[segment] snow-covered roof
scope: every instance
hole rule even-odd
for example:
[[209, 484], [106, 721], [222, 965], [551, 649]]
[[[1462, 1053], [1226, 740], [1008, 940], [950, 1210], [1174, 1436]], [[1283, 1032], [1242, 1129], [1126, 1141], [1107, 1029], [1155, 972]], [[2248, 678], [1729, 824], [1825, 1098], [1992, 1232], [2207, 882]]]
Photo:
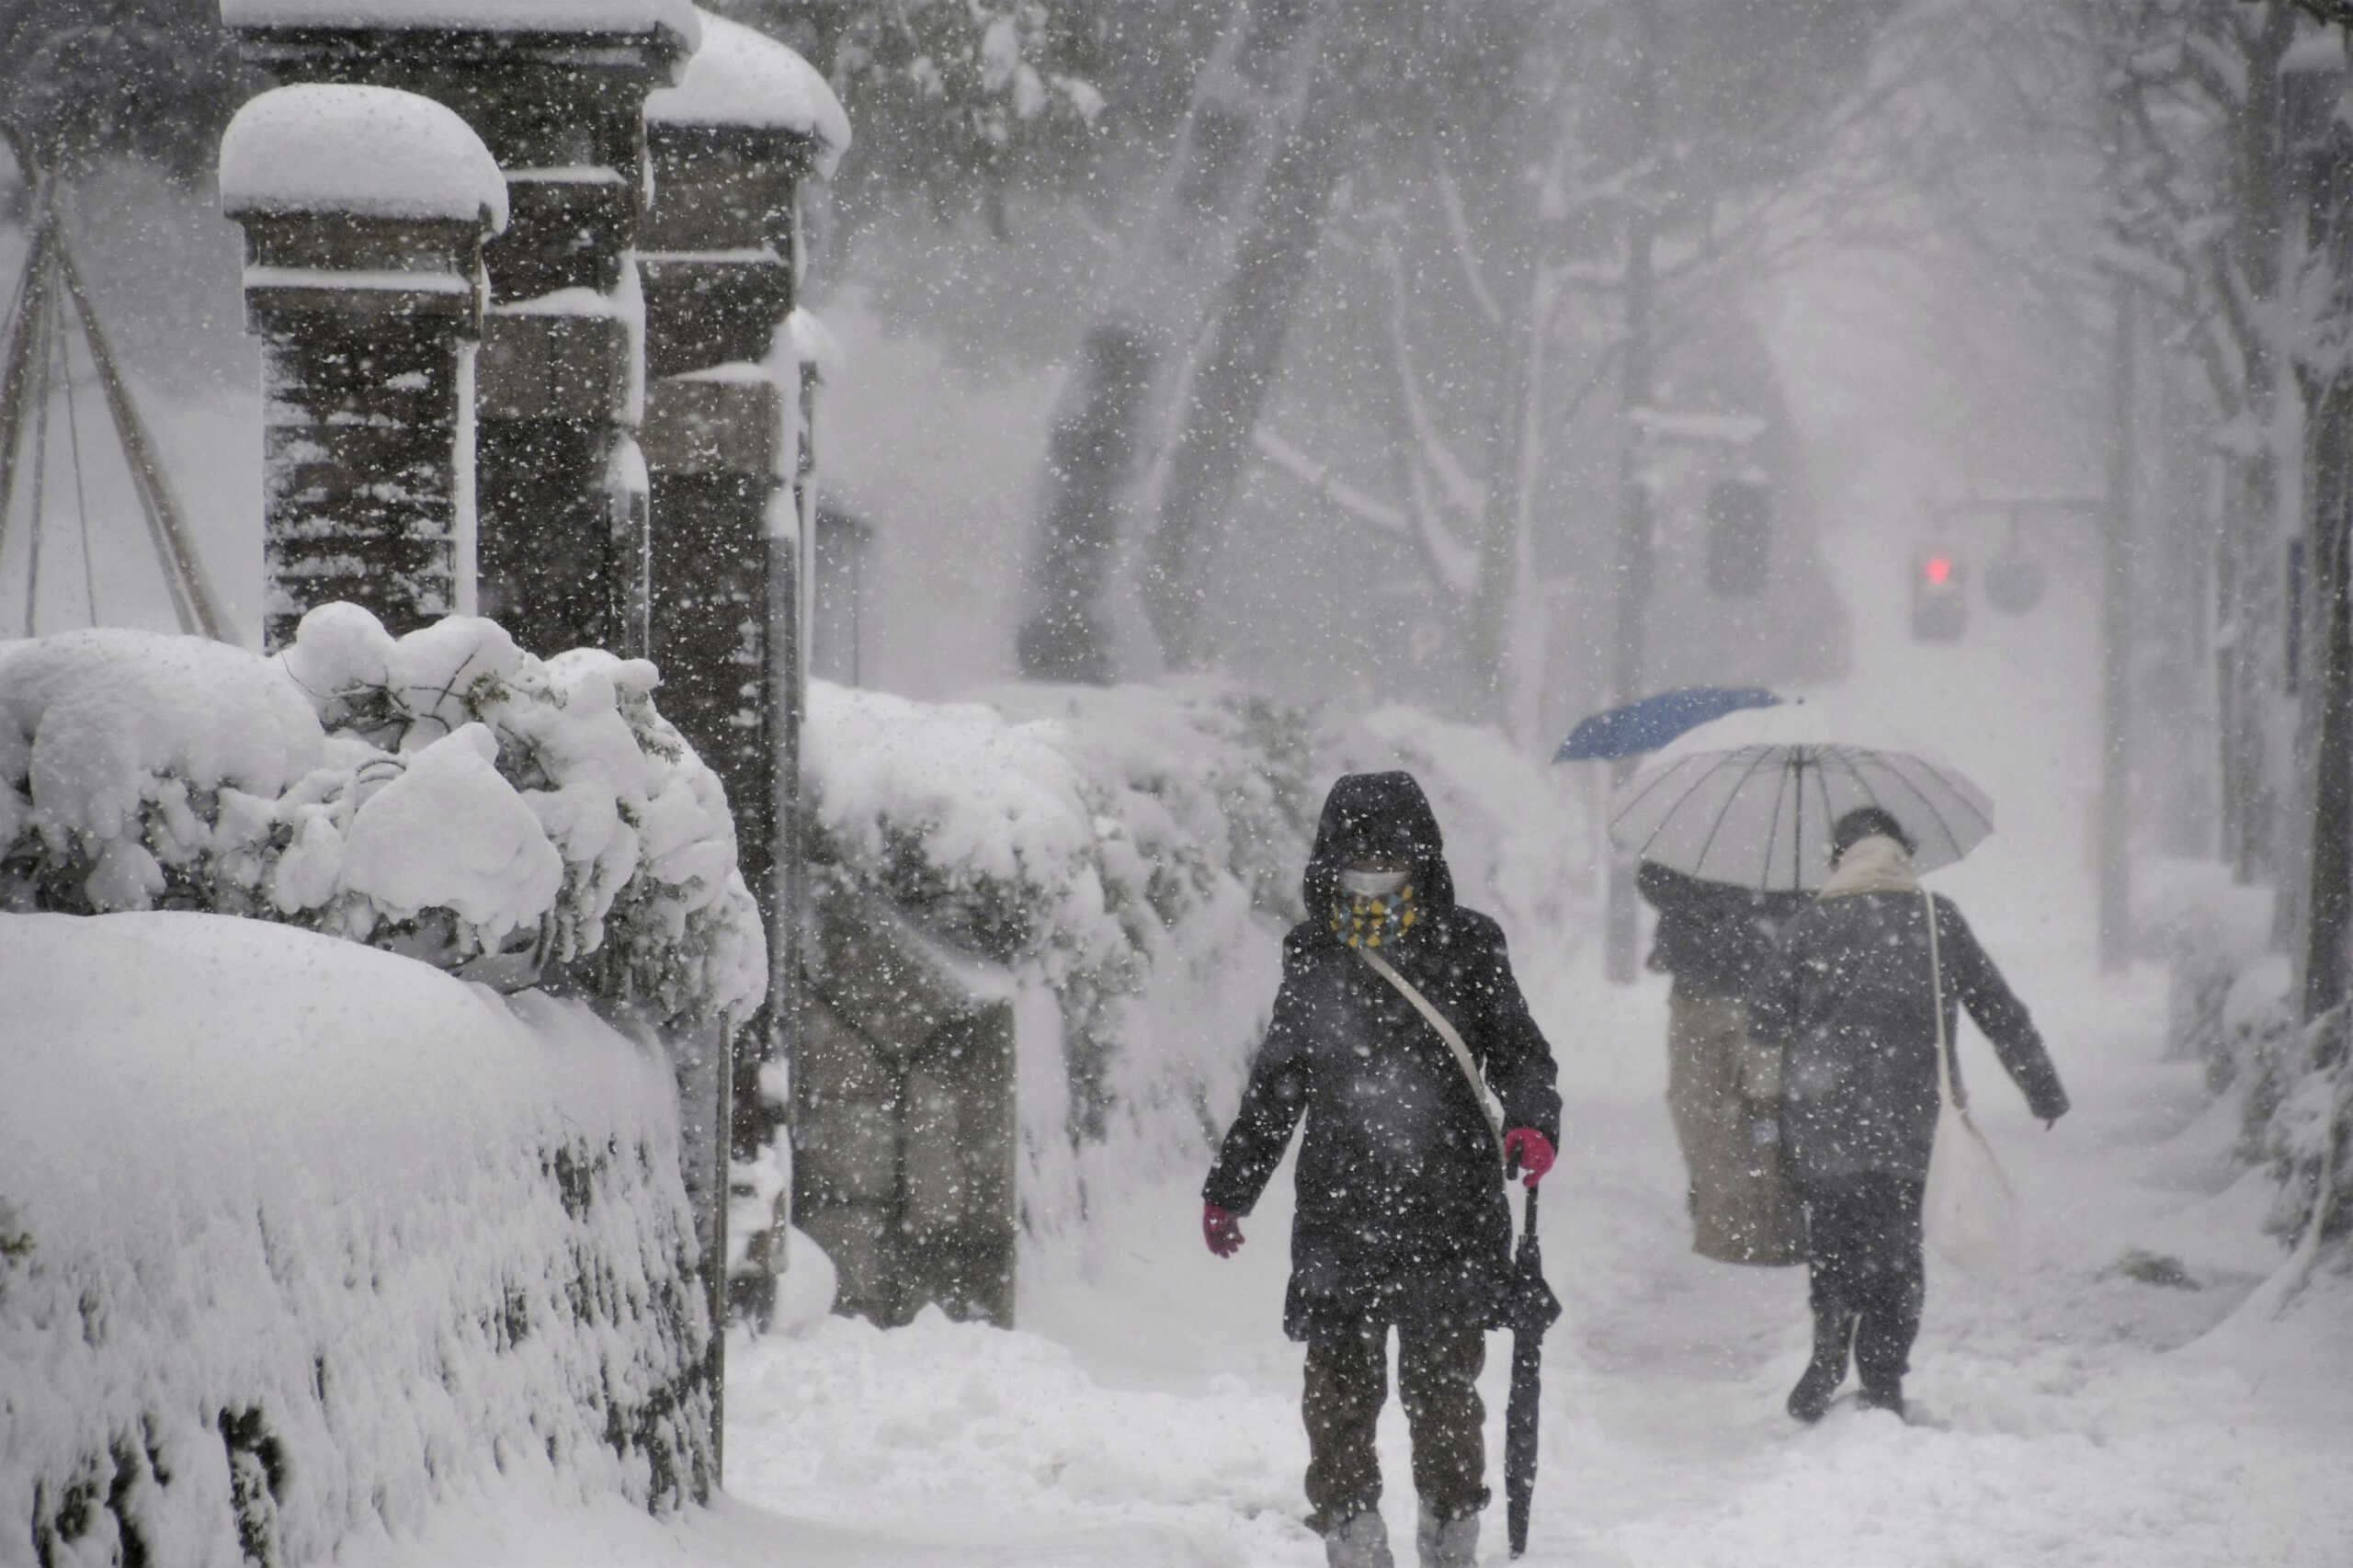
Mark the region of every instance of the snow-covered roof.
[[841, 103], [823, 74], [794, 51], [752, 28], [714, 15], [701, 15], [702, 44], [690, 59], [677, 85], [654, 91], [646, 101], [645, 115], [649, 124], [736, 126], [788, 131], [812, 139], [817, 143], [817, 173], [828, 178], [851, 143], [851, 126]]
[[222, 210], [232, 216], [277, 213], [346, 212], [372, 218], [474, 221], [487, 213], [493, 232], [505, 229], [508, 212], [506, 183], [483, 142], [458, 114], [430, 98], [388, 87], [302, 83], [267, 91], [248, 101], [233, 118], [222, 140], [219, 174]]
[[459, 31], [640, 34], [664, 28], [678, 35], [691, 48], [699, 38], [699, 14], [688, 0], [221, 0], [222, 19], [231, 28], [344, 28], [399, 29], [446, 28]]

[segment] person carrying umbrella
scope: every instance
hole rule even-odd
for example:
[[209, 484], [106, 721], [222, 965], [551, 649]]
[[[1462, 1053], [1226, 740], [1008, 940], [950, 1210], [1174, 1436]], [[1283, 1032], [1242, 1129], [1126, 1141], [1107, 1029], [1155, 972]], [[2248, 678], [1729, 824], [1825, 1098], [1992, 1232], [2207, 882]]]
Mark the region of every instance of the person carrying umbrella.
[[[1410, 773], [1344, 776], [1326, 799], [1302, 884], [1307, 918], [1287, 936], [1282, 983], [1239, 1109], [1203, 1188], [1205, 1241], [1222, 1257], [1242, 1245], [1241, 1225], [1281, 1159], [1294, 1125], [1305, 1119], [1283, 1329], [1306, 1346], [1302, 1409], [1311, 1454], [1304, 1487], [1333, 1568], [1391, 1568], [1373, 1434], [1386, 1395], [1387, 1339], [1393, 1327], [1420, 1508], [1417, 1541], [1423, 1568], [1470, 1568], [1485, 1502], [1483, 1403], [1476, 1389], [1487, 1330], [1513, 1322], [1516, 1289], [1504, 1184], [1507, 1163], [1517, 1163], [1531, 1189], [1553, 1162], [1561, 1116], [1552, 1055], [1520, 994], [1497, 923], [1456, 903], [1436, 815]], [[1488, 1087], [1503, 1104], [1500, 1125], [1484, 1102]]]
[[1659, 911], [1649, 968], [1669, 973], [1667, 1101], [1688, 1176], [1687, 1200], [1697, 1254], [1718, 1261], [1756, 1265], [1792, 1265], [1803, 1257], [1802, 1215], [1782, 1173], [1777, 1143], [1761, 1140], [1778, 1108], [1758, 1097], [1758, 1085], [1770, 1083], [1777, 1056], [1754, 1043], [1747, 1032], [1746, 1002], [1758, 972], [1776, 954], [1780, 926], [1809, 900], [1802, 892], [1765, 891], [1693, 877], [1646, 859], [1637, 867], [1636, 889]]
[[1750, 1000], [1752, 1037], [1780, 1055], [1780, 1135], [1804, 1204], [1813, 1335], [1813, 1358], [1787, 1401], [1790, 1415], [1808, 1424], [1821, 1418], [1847, 1371], [1850, 1343], [1863, 1404], [1902, 1415], [1909, 1351], [1918, 1330], [1925, 1290], [1921, 1213], [1940, 1098], [1939, 1041], [1950, 1038], [1958, 1006], [1967, 1006], [2036, 1116], [2052, 1124], [2070, 1108], [2067, 1096], [2030, 1017], [1949, 899], [1924, 895], [1913, 869], [1914, 839], [1891, 812], [1872, 804], [1846, 811], [1831, 827], [1832, 871], [1815, 901], [1788, 922], [1778, 960], [1761, 971]]

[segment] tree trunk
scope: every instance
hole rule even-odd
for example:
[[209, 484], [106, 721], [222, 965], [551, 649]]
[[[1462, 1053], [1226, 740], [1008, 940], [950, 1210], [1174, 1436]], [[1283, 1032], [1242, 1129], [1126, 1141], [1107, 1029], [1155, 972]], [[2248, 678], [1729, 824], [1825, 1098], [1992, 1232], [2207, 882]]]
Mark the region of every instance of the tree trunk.
[[2317, 267], [2328, 286], [2319, 319], [2300, 335], [2321, 351], [2301, 369], [2304, 398], [2305, 556], [2311, 612], [2304, 620], [2309, 677], [2304, 683], [2312, 790], [2302, 902], [2302, 1017], [2309, 1021], [2346, 1000], [2349, 939], [2353, 939], [2353, 370], [2341, 351], [2353, 329], [2353, 142], [2336, 117], [2341, 73], [2299, 85], [2287, 137], [2298, 206], [2305, 216], [2299, 277]]
[[1189, 668], [1200, 660], [1199, 627], [1211, 557], [1218, 532], [1225, 527], [1259, 417], [1279, 372], [1288, 328], [1319, 239], [1331, 196], [1346, 168], [1350, 91], [1336, 71], [1319, 65], [1302, 115], [1273, 161], [1213, 314], [1206, 347], [1191, 380], [1171, 456], [1155, 528], [1146, 552], [1142, 596], [1165, 659], [1170, 668]]
[[2308, 881], [2305, 896], [2302, 1016], [2308, 1020], [2336, 1006], [2347, 995], [2347, 940], [2353, 937], [2353, 562], [2347, 560], [2353, 546], [2353, 378], [2341, 371], [2331, 380], [2311, 422], [2312, 486], [2309, 544], [2311, 587], [2317, 608], [2312, 674], [2317, 710]]
[[2239, 496], [2225, 549], [2233, 587], [2231, 729], [2225, 739], [2223, 784], [2235, 833], [2232, 857], [2239, 881], [2271, 881], [2278, 873], [2281, 801], [2276, 775], [2274, 735], [2279, 721], [2282, 626], [2279, 555], [2292, 521], [2282, 517], [2280, 420], [2290, 413], [2281, 395], [2282, 363], [2274, 334], [2287, 223], [2282, 60], [2296, 33], [2293, 6], [2274, 5], [2246, 59], [2246, 90], [2234, 134], [2234, 248], [2254, 324], [2242, 344], [2245, 377], [2245, 449], [2235, 465]]
[[1072, 404], [1050, 435], [1046, 499], [1030, 577], [1033, 608], [1017, 636], [1019, 672], [1027, 679], [1108, 684], [1116, 676], [1105, 597], [1137, 452], [1142, 449], [1159, 346], [1143, 324], [1115, 316], [1090, 328]]

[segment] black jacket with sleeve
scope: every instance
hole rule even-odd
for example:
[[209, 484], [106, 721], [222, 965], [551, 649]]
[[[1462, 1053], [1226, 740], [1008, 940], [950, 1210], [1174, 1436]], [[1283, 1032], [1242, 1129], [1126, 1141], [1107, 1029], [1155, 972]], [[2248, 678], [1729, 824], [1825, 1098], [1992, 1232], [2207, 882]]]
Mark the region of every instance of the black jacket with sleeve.
[[1683, 995], [1738, 1000], [1748, 995], [1759, 973], [1778, 954], [1779, 930], [1786, 921], [1812, 900], [1802, 892], [1764, 892], [1696, 878], [1654, 862], [1643, 861], [1637, 869], [1636, 889], [1659, 912], [1648, 968], [1670, 973], [1674, 990]]
[[[1822, 898], [1794, 915], [1784, 928], [1779, 960], [1763, 971], [1750, 999], [1750, 1031], [1760, 1044], [1782, 1050], [1782, 1131], [1791, 1173], [1801, 1184], [1825, 1183], [1872, 1172], [1925, 1180], [1941, 1099], [1926, 901], [1920, 892], [1876, 892]], [[2067, 1096], [2033, 1022], [1951, 901], [1934, 898], [1948, 1039], [1965, 1006], [2038, 1117], [2055, 1118], [2068, 1109]]]

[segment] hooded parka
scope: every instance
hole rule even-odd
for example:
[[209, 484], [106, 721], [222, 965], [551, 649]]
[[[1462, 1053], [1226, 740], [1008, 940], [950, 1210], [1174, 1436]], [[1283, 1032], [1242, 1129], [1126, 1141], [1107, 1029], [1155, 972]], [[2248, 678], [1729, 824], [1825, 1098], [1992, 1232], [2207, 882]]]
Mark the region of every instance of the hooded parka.
[[1285, 938], [1283, 980], [1239, 1109], [1202, 1192], [1208, 1204], [1246, 1215], [1281, 1159], [1294, 1125], [1305, 1119], [1284, 1327], [1291, 1339], [1330, 1342], [1387, 1329], [1429, 1335], [1502, 1326], [1508, 1300], [1510, 1223], [1495, 1137], [1447, 1042], [1334, 931], [1340, 868], [1370, 854], [1408, 861], [1419, 915], [1412, 928], [1379, 952], [1456, 1028], [1503, 1106], [1506, 1127], [1532, 1127], [1558, 1146], [1560, 1105], [1552, 1054], [1518, 987], [1497, 923], [1457, 904], [1436, 817], [1411, 775], [1395, 772], [1343, 777], [1326, 800], [1302, 886], [1308, 917]]

